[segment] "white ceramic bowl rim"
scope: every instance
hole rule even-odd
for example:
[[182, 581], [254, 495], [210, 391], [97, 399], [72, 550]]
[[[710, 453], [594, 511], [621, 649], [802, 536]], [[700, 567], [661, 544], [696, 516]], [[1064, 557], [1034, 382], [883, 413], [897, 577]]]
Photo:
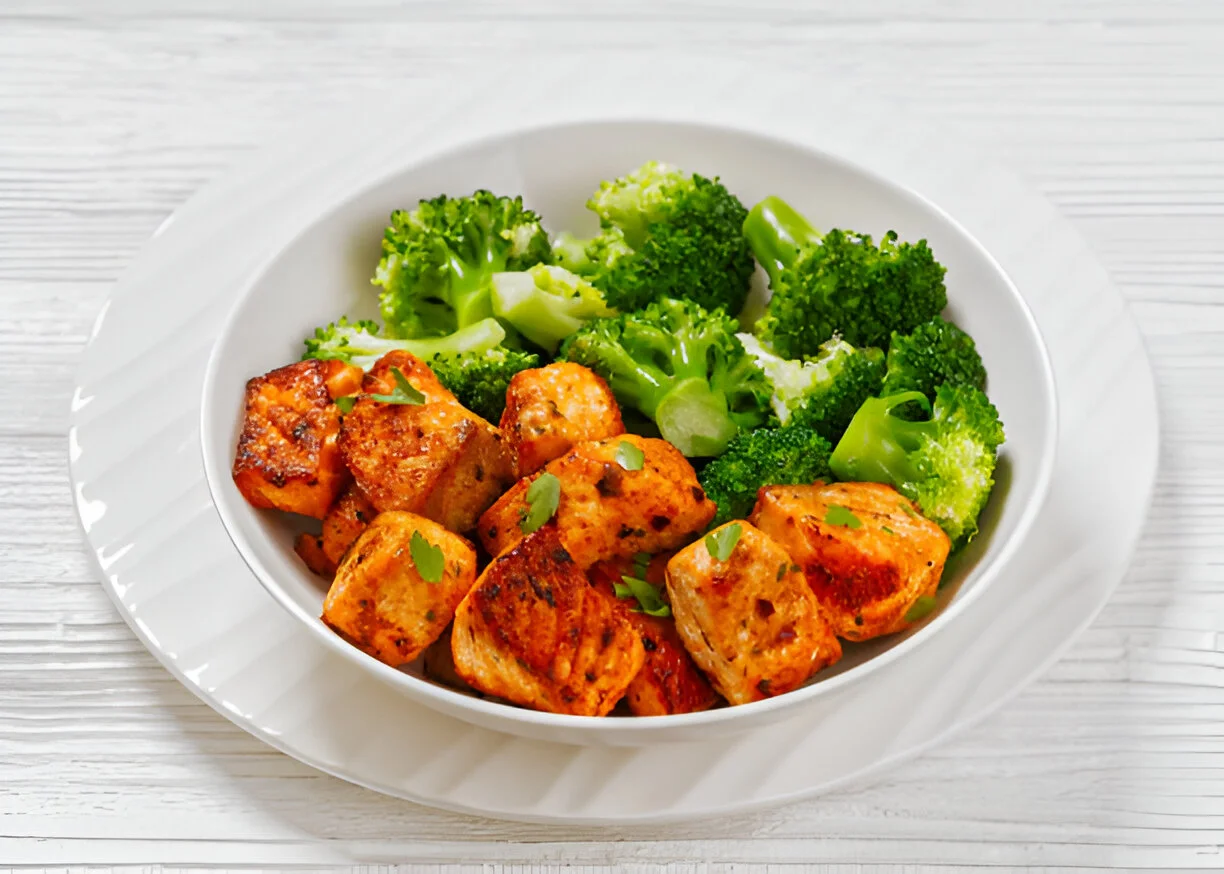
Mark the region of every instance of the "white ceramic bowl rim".
[[[317, 215], [252, 271], [235, 299], [210, 354], [203, 383], [200, 428], [204, 470], [211, 497], [228, 536], [249, 568], [277, 601], [337, 653], [428, 703], [468, 710], [497, 719], [512, 719], [558, 729], [599, 732], [613, 726], [618, 733], [654, 732], [662, 727], [687, 728], [715, 725], [794, 706], [862, 679], [914, 650], [948, 624], [989, 585], [1024, 540], [1046, 501], [1055, 459], [1054, 449], [1058, 431], [1056, 389], [1049, 354], [1031, 309], [1000, 264], [955, 218], [914, 190], [854, 162], [805, 142], [745, 124], [716, 124], [667, 118], [661, 115], [619, 114], [578, 116], [560, 123], [499, 125], [472, 136], [414, 154], [374, 182], [337, 201]], [[212, 461], [218, 456], [212, 438], [213, 402], [220, 347], [263, 277], [287, 249], [313, 229], [320, 220], [415, 167], [444, 157], [451, 152], [495, 144], [517, 136], [608, 124], [664, 125], [708, 131], [712, 134], [737, 133], [819, 156], [823, 160], [871, 180], [880, 186], [935, 213], [955, 229], [1002, 278], [1025, 320], [1025, 327], [1037, 339], [1041, 369], [1031, 377], [1041, 383], [1046, 425], [1032, 495], [1006, 542], [972, 569], [979, 581], [967, 591], [960, 592], [916, 633], [863, 663], [827, 679], [811, 682], [787, 694], [746, 704], [693, 713], [650, 717], [595, 717], [548, 713], [475, 697], [423, 680], [381, 662], [352, 646], [305, 611], [276, 584], [274, 576], [252, 551], [241, 525], [233, 518], [219, 487], [230, 480], [228, 468], [220, 469]]]

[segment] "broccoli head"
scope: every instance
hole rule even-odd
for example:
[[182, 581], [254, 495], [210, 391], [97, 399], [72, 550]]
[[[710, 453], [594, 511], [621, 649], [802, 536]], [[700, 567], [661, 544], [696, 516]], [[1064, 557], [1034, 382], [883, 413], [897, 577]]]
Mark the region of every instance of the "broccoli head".
[[592, 320], [566, 339], [560, 350], [560, 357], [582, 364], [604, 377], [620, 403], [640, 411], [655, 422], [661, 435], [689, 457], [718, 456], [739, 431], [761, 426], [767, 417], [769, 390], [763, 374], [735, 335], [739, 323], [719, 309], [708, 311], [693, 301], [664, 298], [639, 311]]
[[454, 356], [487, 352], [499, 346], [506, 338], [506, 330], [491, 316], [444, 337], [409, 339], [396, 339], [380, 335], [378, 324], [370, 320], [350, 321], [342, 316], [338, 321], [316, 329], [314, 335], [305, 339], [306, 350], [302, 359], [336, 359], [348, 362], [367, 370], [386, 353], [395, 350], [406, 351], [426, 361], [442, 356]]
[[492, 309], [495, 315], [509, 324], [528, 340], [549, 353], [555, 353], [561, 341], [592, 318], [614, 315], [615, 311], [608, 307], [601, 292], [584, 279], [562, 267], [540, 264], [525, 271], [497, 273], [491, 278]]
[[743, 204], [718, 181], [650, 161], [626, 176], [604, 183], [586, 205], [600, 217], [601, 233], [589, 242], [562, 234], [554, 246], [557, 263], [586, 277], [603, 292], [609, 306], [622, 311], [638, 309], [660, 297], [693, 300], [707, 309], [721, 308], [734, 316], [744, 306], [755, 265], [743, 233], [743, 225], [748, 213]]
[[881, 394], [887, 395], [908, 391], [919, 391], [932, 400], [939, 385], [945, 384], [969, 386], [980, 390], [985, 387], [986, 371], [972, 338], [956, 325], [936, 316], [905, 335], [893, 333], [887, 357], [887, 369]]
[[492, 423], [497, 425], [505, 408], [507, 387], [512, 377], [520, 371], [540, 366], [539, 356], [531, 353], [499, 347], [481, 352], [472, 352], [456, 356], [440, 355], [428, 360], [429, 365], [444, 387], [453, 393], [463, 406]]
[[771, 485], [811, 484], [829, 476], [830, 443], [811, 428], [795, 425], [773, 429], [765, 428], [739, 434], [731, 440], [724, 454], [708, 463], [701, 471], [699, 479], [707, 495], [716, 503], [717, 513], [710, 525], [718, 526], [732, 519], [744, 518], [751, 512], [761, 487]]
[[764, 372], [773, 389], [771, 403], [779, 422], [784, 425], [795, 424], [811, 428], [833, 444], [837, 441], [863, 402], [879, 391], [884, 372], [884, 354], [873, 346], [859, 350], [837, 337], [820, 344], [817, 355], [803, 360], [785, 359], [768, 350], [757, 337], [740, 333], [739, 338]]
[[508, 198], [480, 189], [470, 196], [453, 198], [444, 195], [422, 201], [414, 211], [395, 210], [382, 243], [383, 255], [372, 282], [381, 287], [380, 307], [389, 335], [409, 338], [446, 335], [492, 315], [489, 293], [490, 278], [497, 272], [521, 270], [551, 260], [551, 247], [538, 215], [523, 206], [521, 197]]
[[[967, 544], [977, 532], [977, 520], [993, 488], [998, 446], [1004, 442], [1004, 431], [996, 409], [983, 392], [974, 387], [945, 384], [937, 387], [933, 406], [921, 392], [913, 391], [865, 401], [831, 455], [830, 468], [843, 481], [869, 481], [889, 484], [918, 504], [925, 516], [939, 525], [949, 536], [955, 550]], [[930, 412], [930, 419], [912, 422], [895, 414], [900, 407], [913, 403]]]
[[771, 297], [766, 311], [755, 331], [784, 358], [798, 358], [815, 354], [819, 345], [836, 334], [852, 345], [885, 347], [892, 331], [907, 333], [940, 313], [946, 305], [945, 272], [923, 240], [915, 244], [897, 242], [897, 234], [888, 232], [877, 247], [869, 236], [836, 229], [822, 235], [780, 198], [770, 197], [755, 205], [744, 224], [744, 232], [756, 257], [770, 277]]

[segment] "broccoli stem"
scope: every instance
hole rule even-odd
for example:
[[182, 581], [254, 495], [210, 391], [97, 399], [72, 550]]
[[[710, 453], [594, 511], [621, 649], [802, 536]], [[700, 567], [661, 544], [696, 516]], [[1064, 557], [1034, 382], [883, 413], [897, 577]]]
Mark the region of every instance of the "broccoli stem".
[[422, 360], [430, 360], [439, 355], [446, 356], [458, 356], [471, 353], [481, 353], [501, 345], [506, 338], [506, 331], [498, 321], [490, 316], [466, 326], [451, 334], [440, 337], [395, 341], [393, 346], [404, 349]]
[[931, 421], [919, 422], [909, 421], [893, 415], [892, 411], [910, 402], [919, 403], [929, 415], [930, 404], [923, 392], [913, 391], [865, 401], [853, 418], [830, 458], [830, 469], [841, 481], [860, 481], [884, 483], [898, 487], [904, 483], [916, 481], [920, 476], [910, 457], [919, 446], [923, 436], [933, 432], [935, 425]]
[[801, 248], [806, 245], [820, 242], [822, 236], [806, 219], [783, 200], [775, 196], [770, 196], [756, 204], [749, 213], [744, 223], [744, 234], [754, 255], [768, 273], [772, 285], [777, 284], [780, 272], [793, 265]]
[[680, 379], [660, 400], [654, 414], [655, 421], [663, 438], [674, 445], [687, 457], [719, 456], [738, 432], [739, 428], [729, 415], [725, 397], [711, 390], [709, 383], [703, 378]]
[[458, 329], [467, 327], [493, 315], [489, 286], [493, 275], [505, 268], [505, 259], [497, 257], [491, 248], [485, 248], [480, 261], [469, 262], [454, 254], [450, 256], [451, 286], [451, 297]]

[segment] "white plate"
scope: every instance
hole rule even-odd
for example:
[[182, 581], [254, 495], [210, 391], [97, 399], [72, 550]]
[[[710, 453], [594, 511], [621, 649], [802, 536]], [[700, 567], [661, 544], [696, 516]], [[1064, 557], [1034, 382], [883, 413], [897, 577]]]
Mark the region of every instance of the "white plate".
[[[854, 108], [860, 96], [812, 96], [809, 84], [781, 73], [764, 79], [752, 70], [687, 58], [633, 72], [587, 70], [582, 63], [542, 63], [511, 98], [491, 84], [498, 74], [472, 75], [466, 83], [363, 103], [351, 117], [291, 135], [223, 182], [195, 197], [148, 245], [100, 314], [81, 368], [69, 432], [73, 487], [82, 524], [115, 603], [149, 649], [193, 692], [242, 727], [303, 762], [378, 791], [453, 810], [535, 821], [604, 823], [661, 822], [746, 810], [814, 794], [913, 754], [998, 706], [1050, 663], [1094, 616], [1122, 576], [1143, 520], [1155, 473], [1157, 434], [1154, 388], [1141, 341], [1118, 294], [1079, 238], [1048, 204], [947, 137], [900, 120], [895, 108], [875, 119]], [[999, 581], [966, 606], [956, 625], [879, 670], [866, 683], [837, 689], [792, 719], [734, 737], [642, 748], [572, 747], [503, 735], [448, 718], [402, 697], [311, 637], [263, 591], [225, 535], [203, 482], [198, 429], [200, 386], [207, 354], [233, 298], [256, 265], [347, 194], [380, 177], [404, 149], [439, 149], [528, 114], [537, 123], [581, 119], [590, 105], [602, 116], [650, 116], [768, 130], [847, 158], [917, 190], [952, 215], [993, 254], [1021, 289], [1048, 344], [1058, 386], [1060, 429], [1053, 486], [1043, 512]]]

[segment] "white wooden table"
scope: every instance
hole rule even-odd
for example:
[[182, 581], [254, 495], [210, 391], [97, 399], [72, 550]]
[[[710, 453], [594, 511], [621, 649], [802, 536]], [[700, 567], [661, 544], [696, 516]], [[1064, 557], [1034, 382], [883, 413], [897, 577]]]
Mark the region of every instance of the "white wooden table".
[[[1224, 177], [1224, 4], [1214, 0], [1017, 0], [620, 2], [591, 7], [568, 1], [303, 3], [7, 0], [0, 3], [0, 866], [316, 866], [343, 863], [493, 863], [487, 872], [533, 862], [609, 867], [662, 862], [682, 871], [753, 871], [808, 862], [840, 863], [846, 871], [1034, 866], [1224, 869], [1224, 535]], [[679, 47], [801, 62], [821, 86], [889, 93], [998, 153], [1061, 206], [1094, 246], [1129, 299], [1149, 343], [1161, 392], [1164, 450], [1154, 508], [1133, 570], [1093, 627], [1046, 677], [985, 723], [869, 786], [758, 815], [686, 826], [620, 831], [511, 825], [439, 813], [374, 795], [312, 771], [240, 732], [185, 691], [143, 650], [104, 597], [77, 533], [66, 477], [66, 415], [77, 353], [111, 284], [162, 220], [200, 186], [300, 114], [343, 106], [352, 96], [461, 66], [476, 55], [503, 57], [510, 73], [522, 54], [580, 48], [602, 65]]]

